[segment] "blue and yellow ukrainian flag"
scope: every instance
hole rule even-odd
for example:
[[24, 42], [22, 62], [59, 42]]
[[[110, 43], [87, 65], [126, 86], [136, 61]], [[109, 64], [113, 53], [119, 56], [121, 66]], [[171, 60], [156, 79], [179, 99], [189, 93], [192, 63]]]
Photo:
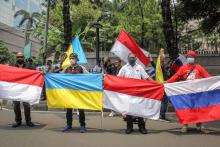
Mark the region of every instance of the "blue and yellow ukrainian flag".
[[62, 66], [63, 69], [68, 68], [66, 67], [70, 66], [70, 62], [69, 57], [71, 53], [76, 53], [78, 56], [79, 61], [76, 63], [81, 64], [86, 64], [88, 63], [84, 52], [79, 39], [77, 35], [76, 35], [74, 39], [73, 39], [71, 44], [70, 44], [68, 49], [66, 53], [67, 55], [67, 57], [63, 63]]
[[53, 73], [49, 73], [45, 75], [46, 87], [46, 91], [48, 107], [51, 108], [73, 108], [80, 109], [97, 110], [102, 111], [103, 101], [103, 75], [101, 74], [69, 74], [61, 73], [57, 74]]

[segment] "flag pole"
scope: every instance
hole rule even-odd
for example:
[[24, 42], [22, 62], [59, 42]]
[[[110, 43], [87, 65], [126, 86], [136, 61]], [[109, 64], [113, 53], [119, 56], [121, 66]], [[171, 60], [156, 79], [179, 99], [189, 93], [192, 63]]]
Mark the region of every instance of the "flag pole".
[[101, 115], [101, 130], [103, 130], [103, 116], [104, 114], [102, 110]]

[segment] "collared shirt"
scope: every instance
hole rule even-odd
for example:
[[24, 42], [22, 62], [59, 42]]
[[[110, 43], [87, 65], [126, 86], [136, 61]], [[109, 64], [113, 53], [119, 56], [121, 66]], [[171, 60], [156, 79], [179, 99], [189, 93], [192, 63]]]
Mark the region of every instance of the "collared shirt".
[[145, 72], [144, 68], [140, 65], [136, 64], [133, 66], [129, 65], [131, 64], [127, 64], [123, 66], [120, 70], [118, 74], [118, 76], [130, 78], [141, 79], [146, 79], [144, 80], [148, 79], [149, 75]]
[[93, 69], [93, 73], [101, 73], [102, 72], [102, 68], [100, 66], [96, 65]]

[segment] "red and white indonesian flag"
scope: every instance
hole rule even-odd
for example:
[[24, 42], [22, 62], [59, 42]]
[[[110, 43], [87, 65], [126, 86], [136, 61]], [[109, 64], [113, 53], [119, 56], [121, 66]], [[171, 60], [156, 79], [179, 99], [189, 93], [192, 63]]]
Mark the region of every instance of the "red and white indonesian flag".
[[128, 59], [128, 54], [131, 52], [135, 54], [137, 57], [138, 58], [137, 63], [138, 63], [143, 66], [144, 66], [148, 65], [150, 61], [148, 55], [150, 54], [142, 49], [141, 49], [131, 36], [124, 31], [122, 30], [119, 35], [114, 44], [111, 50], [111, 52], [115, 54], [117, 56], [122, 60], [125, 62], [128, 62], [127, 57]]
[[44, 79], [41, 73], [38, 71], [31, 70], [14, 67], [4, 65], [0, 65], [0, 99], [2, 99], [16, 101], [29, 102], [27, 103], [34, 104], [39, 103], [40, 98], [42, 89], [44, 83]]
[[155, 120], [159, 118], [160, 111], [162, 98], [163, 98], [164, 91], [164, 87], [162, 84], [155, 82], [143, 80], [128, 78], [118, 77], [116, 76], [106, 75], [104, 79], [104, 102], [103, 104], [104, 108], [110, 109], [112, 110], [120, 113], [147, 118]]

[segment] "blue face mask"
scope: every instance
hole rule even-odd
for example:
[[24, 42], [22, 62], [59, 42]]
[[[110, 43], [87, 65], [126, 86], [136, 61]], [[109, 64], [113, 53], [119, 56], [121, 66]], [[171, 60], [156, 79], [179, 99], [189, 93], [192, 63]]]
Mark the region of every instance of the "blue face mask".
[[134, 58], [129, 58], [128, 61], [131, 66], [134, 66], [136, 62], [136, 59]]
[[188, 57], [187, 59], [187, 63], [192, 64], [195, 62], [195, 58], [192, 58]]

